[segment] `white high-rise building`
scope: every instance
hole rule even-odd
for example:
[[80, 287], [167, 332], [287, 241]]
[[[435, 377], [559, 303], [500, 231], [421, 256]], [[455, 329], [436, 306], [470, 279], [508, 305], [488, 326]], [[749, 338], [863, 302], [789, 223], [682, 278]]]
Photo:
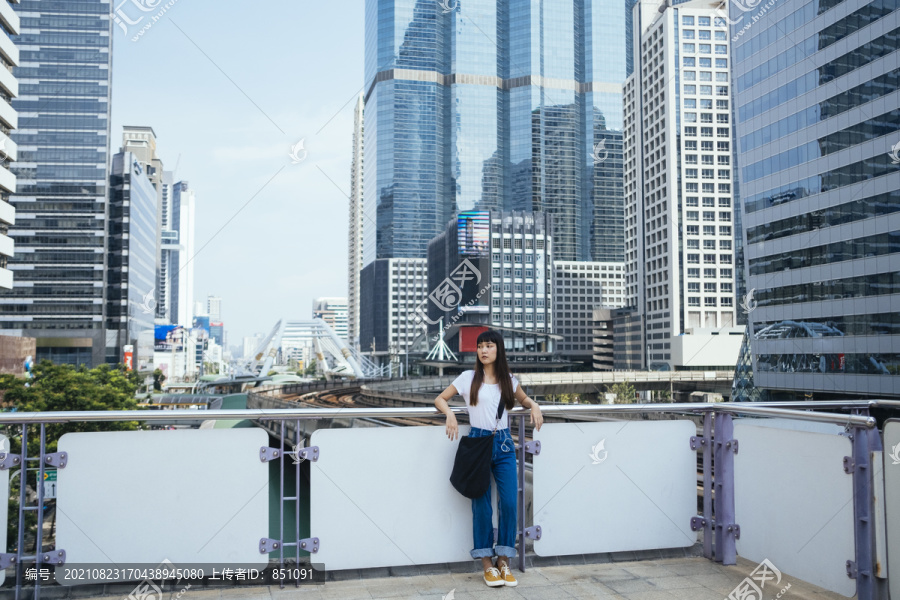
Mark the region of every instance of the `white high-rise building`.
[[718, 1], [695, 0], [671, 6], [657, 0], [641, 0], [633, 9], [634, 72], [625, 82], [625, 203], [627, 304], [643, 315], [644, 326], [641, 351], [645, 367], [676, 367], [672, 339], [695, 329], [721, 329], [735, 325], [734, 287], [735, 281], [732, 140], [729, 69], [730, 48], [728, 24], [717, 11]]
[[354, 347], [359, 348], [359, 312], [360, 275], [363, 265], [363, 205], [363, 140], [364, 132], [363, 117], [364, 105], [363, 94], [359, 95], [354, 113], [353, 152], [351, 167], [351, 184], [349, 215], [348, 257], [348, 325], [347, 342]]
[[218, 322], [222, 321], [222, 298], [220, 297], [209, 295], [207, 299], [207, 313], [209, 316], [211, 322]]
[[339, 338], [346, 341], [348, 334], [348, 311], [347, 298], [339, 297], [325, 297], [314, 300], [312, 310], [312, 314], [313, 318], [322, 318], [335, 332]]
[[9, 225], [15, 225], [16, 210], [9, 202], [9, 195], [16, 192], [16, 176], [9, 168], [9, 164], [17, 160], [17, 146], [3, 130], [8, 131], [18, 128], [18, 116], [12, 105], [11, 99], [18, 96], [18, 81], [13, 75], [13, 68], [19, 65], [19, 49], [12, 43], [11, 36], [19, 34], [19, 19], [7, 0], [1, 0], [3, 17], [0, 32], [0, 53], [8, 69], [0, 69], [0, 88], [3, 98], [0, 102], [0, 146], [0, 289], [13, 289], [13, 272], [7, 268], [7, 260], [14, 255], [14, 240], [7, 235]]
[[195, 196], [194, 191], [190, 189], [187, 181], [181, 181], [173, 184], [170, 204], [168, 208], [169, 216], [168, 231], [163, 231], [162, 238], [165, 263], [165, 287], [168, 295], [167, 304], [169, 322], [191, 328], [194, 314], [194, 266]]

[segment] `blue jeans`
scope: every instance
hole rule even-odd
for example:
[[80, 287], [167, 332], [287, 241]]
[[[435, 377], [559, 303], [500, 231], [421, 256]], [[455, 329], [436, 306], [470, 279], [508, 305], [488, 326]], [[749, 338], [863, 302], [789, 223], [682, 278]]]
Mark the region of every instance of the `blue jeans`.
[[[508, 429], [497, 429], [494, 438], [491, 467], [494, 479], [498, 487], [499, 520], [497, 546], [494, 543], [490, 485], [483, 496], [472, 500], [474, 549], [470, 553], [473, 559], [495, 556], [516, 557], [517, 517], [517, 467], [514, 442]], [[473, 438], [490, 436], [492, 432], [488, 430], [472, 427], [468, 436]]]

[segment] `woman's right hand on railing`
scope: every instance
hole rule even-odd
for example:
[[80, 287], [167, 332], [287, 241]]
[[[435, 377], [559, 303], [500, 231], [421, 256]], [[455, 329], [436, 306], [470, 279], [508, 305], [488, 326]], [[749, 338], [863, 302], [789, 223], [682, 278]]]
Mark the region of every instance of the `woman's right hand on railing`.
[[452, 413], [447, 416], [446, 427], [446, 433], [450, 441], [455, 440], [458, 436], [458, 425], [456, 417]]

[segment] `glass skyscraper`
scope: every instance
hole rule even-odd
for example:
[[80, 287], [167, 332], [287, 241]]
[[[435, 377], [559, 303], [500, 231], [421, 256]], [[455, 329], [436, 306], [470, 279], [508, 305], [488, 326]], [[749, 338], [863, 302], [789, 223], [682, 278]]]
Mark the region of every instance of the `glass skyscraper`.
[[830, 396], [900, 396], [900, 117], [900, 4], [895, 0], [781, 0], [766, 11], [741, 12], [733, 5], [731, 19], [740, 21], [732, 28], [736, 125], [741, 186], [747, 295], [742, 306], [748, 317], [754, 384], [770, 392], [826, 398]]
[[110, 2], [102, 0], [82, 0], [75, 2], [24, 0], [15, 7], [21, 21], [21, 33], [14, 41], [20, 48], [20, 63], [14, 72], [19, 81], [19, 97], [12, 102], [20, 116], [18, 129], [10, 136], [18, 146], [18, 162], [12, 167], [18, 178], [16, 194], [10, 199], [17, 212], [15, 225], [8, 231], [16, 245], [15, 255], [7, 261], [14, 274], [13, 290], [0, 292], [0, 328], [37, 338], [37, 359], [94, 365], [104, 362], [106, 339], [104, 330], [108, 162], [110, 79]]
[[626, 73], [626, 2], [546, 0], [538, 4], [521, 0], [417, 0], [367, 0], [366, 5], [364, 227], [363, 264], [384, 257], [425, 257], [428, 243], [459, 211], [482, 210], [544, 211], [553, 216], [557, 258], [563, 260], [623, 260], [622, 87]]

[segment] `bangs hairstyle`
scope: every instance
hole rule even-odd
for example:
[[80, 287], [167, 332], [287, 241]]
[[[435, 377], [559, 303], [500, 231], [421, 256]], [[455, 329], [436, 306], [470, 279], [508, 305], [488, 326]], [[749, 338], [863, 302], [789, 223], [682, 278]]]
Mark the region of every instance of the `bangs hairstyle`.
[[[502, 335], [497, 331], [488, 329], [478, 336], [476, 345], [489, 342], [494, 343], [497, 348], [496, 359], [494, 363], [494, 372], [500, 386], [501, 396], [501, 401], [505, 402], [507, 410], [511, 410], [515, 406], [514, 393]], [[484, 367], [476, 350], [475, 372], [470, 390], [470, 406], [476, 406], [478, 401], [478, 393], [484, 380]]]

